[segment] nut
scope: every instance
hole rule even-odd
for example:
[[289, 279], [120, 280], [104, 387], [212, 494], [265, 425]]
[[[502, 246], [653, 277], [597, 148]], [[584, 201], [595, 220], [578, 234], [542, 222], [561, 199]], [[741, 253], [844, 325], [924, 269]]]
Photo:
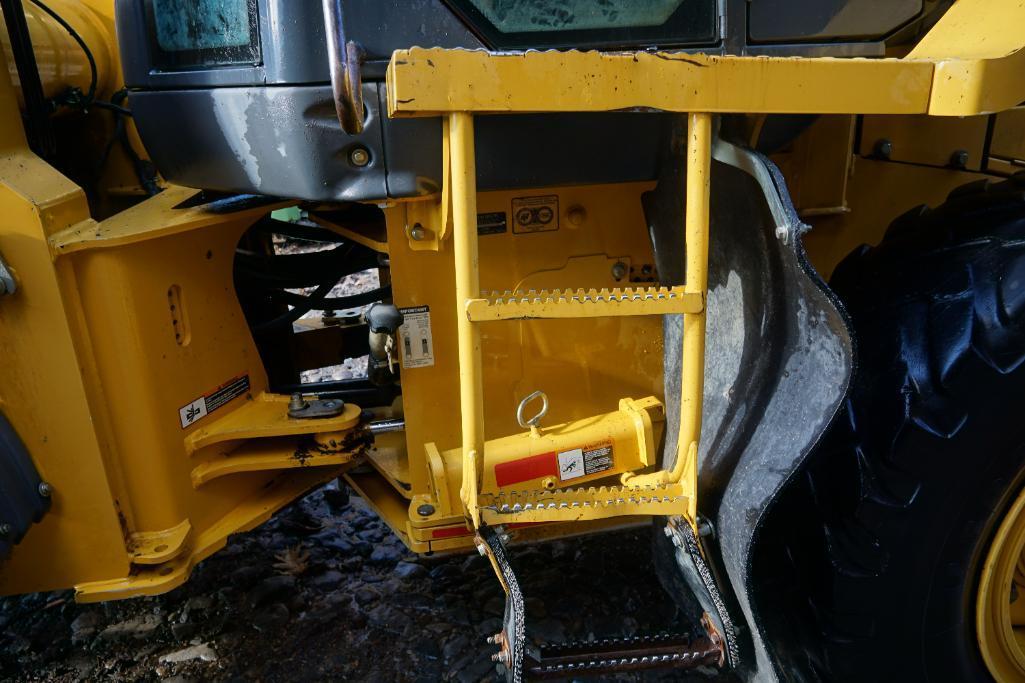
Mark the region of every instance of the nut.
[[305, 400], [302, 394], [298, 392], [291, 394], [289, 405], [288, 407], [290, 411], [300, 411], [309, 407], [309, 402]]
[[356, 147], [350, 151], [349, 158], [351, 164], [357, 167], [364, 167], [369, 164], [371, 159], [369, 151], [364, 147]]

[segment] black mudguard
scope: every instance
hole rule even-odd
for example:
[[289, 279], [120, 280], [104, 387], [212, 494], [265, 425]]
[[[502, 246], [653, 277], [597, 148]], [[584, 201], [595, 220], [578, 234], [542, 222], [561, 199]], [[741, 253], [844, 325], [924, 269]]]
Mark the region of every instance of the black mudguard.
[[[757, 566], [759, 534], [768, 513], [785, 483], [796, 474], [838, 411], [848, 388], [854, 363], [850, 329], [838, 301], [805, 258], [799, 235], [807, 228], [798, 219], [778, 169], [760, 154], [717, 140], [713, 154], [704, 412], [699, 459], [699, 510], [716, 531], [702, 541], [738, 630], [737, 670], [745, 677], [771, 681], [782, 673], [776, 652], [788, 647], [795, 634], [769, 632], [760, 612]], [[681, 284], [684, 278], [683, 220], [685, 176], [681, 153], [664, 166], [657, 187], [645, 197], [645, 206], [662, 284]], [[682, 322], [680, 316], [666, 316], [664, 326], [667, 417], [665, 462], [675, 461], [679, 411]], [[682, 589], [673, 547], [662, 533], [656, 534], [663, 580], [678, 595]]]

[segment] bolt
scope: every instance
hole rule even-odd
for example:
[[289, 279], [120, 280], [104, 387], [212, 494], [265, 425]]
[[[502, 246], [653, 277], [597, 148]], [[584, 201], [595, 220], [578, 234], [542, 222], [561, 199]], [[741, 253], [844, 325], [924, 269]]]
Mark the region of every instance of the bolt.
[[499, 632], [489, 637], [485, 640], [488, 644], [497, 645], [502, 645], [505, 640], [504, 632]]
[[620, 261], [615, 263], [612, 267], [611, 273], [614, 279], [618, 281], [625, 277], [627, 273], [627, 268], [626, 264]]
[[330, 401], [325, 401], [323, 404], [324, 408], [330, 409], [334, 409], [337, 405], [335, 401], [332, 401], [328, 400]]
[[10, 524], [6, 523], [0, 523], [0, 536], [7, 536], [11, 534], [12, 528]]
[[426, 231], [420, 223], [416, 223], [410, 230], [410, 238], [414, 241], [423, 241], [426, 237]]
[[891, 141], [887, 139], [880, 139], [875, 143], [874, 150], [875, 155], [882, 158], [887, 159], [891, 157], [893, 146]]
[[715, 530], [713, 525], [708, 520], [703, 518], [699, 518], [697, 528], [698, 534], [702, 537], [707, 537], [711, 536], [714, 537]]
[[50, 497], [53, 491], [52, 486], [48, 483], [44, 481], [40, 483], [38, 487], [38, 491], [39, 495], [46, 498]]
[[505, 544], [509, 543], [510, 539], [510, 535], [507, 533], [500, 533], [499, 537], [503, 544]]
[[368, 165], [370, 161], [370, 152], [364, 147], [356, 147], [350, 151], [349, 158], [351, 164], [357, 167], [364, 167]]
[[586, 211], [581, 205], [575, 205], [568, 208], [567, 217], [570, 223], [574, 226], [579, 226], [583, 224], [586, 218]]
[[427, 517], [433, 515], [435, 512], [435, 507], [430, 504], [422, 504], [417, 508], [417, 512], [420, 516]]
[[509, 660], [509, 655], [508, 651], [504, 650], [499, 652], [492, 655], [491, 660], [494, 662], [506, 664]]
[[298, 392], [291, 394], [289, 405], [289, 411], [300, 411], [309, 407], [309, 403], [304, 399], [302, 394]]
[[950, 156], [950, 165], [956, 168], [966, 168], [970, 156], [966, 150], [957, 150]]
[[673, 536], [673, 530], [671, 526], [667, 524], [663, 529], [664, 533], [667, 538], [672, 538]]
[[783, 226], [778, 226], [775, 230], [775, 234], [776, 238], [782, 242], [783, 244], [787, 244], [789, 236], [789, 231], [787, 227]]
[[483, 558], [487, 555], [487, 551], [486, 547], [484, 543], [478, 543], [476, 546], [479, 553]]

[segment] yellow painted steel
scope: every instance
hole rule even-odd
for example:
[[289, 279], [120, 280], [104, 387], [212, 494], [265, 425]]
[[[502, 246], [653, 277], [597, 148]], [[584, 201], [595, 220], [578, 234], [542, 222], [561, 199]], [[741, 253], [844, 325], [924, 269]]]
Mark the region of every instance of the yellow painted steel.
[[490, 293], [484, 298], [469, 300], [466, 305], [468, 317], [474, 322], [532, 319], [571, 319], [593, 317], [695, 313], [701, 311], [703, 304], [702, 297], [681, 287], [642, 288], [538, 291]]
[[992, 676], [998, 681], [1022, 680], [1025, 676], [1025, 578], [1021, 570], [1025, 562], [1025, 495], [1024, 490], [1015, 500], [1005, 515], [991, 543], [984, 562], [978, 586], [975, 609], [975, 621], [978, 643], [984, 661]]
[[[268, 462], [249, 462], [196, 488], [191, 473], [208, 456], [229, 459], [243, 443], [274, 441], [290, 456], [299, 442], [327, 425], [309, 421], [286, 428], [249, 408], [268, 386], [263, 367], [234, 293], [232, 265], [239, 237], [269, 206], [218, 215], [184, 205], [197, 191], [175, 187], [106, 221], [93, 221], [83, 192], [27, 149], [15, 92], [5, 64], [0, 71], [0, 209], [5, 219], [0, 249], [20, 285], [17, 292], [0, 300], [0, 407], [24, 442], [43, 478], [52, 485], [53, 508], [27, 535], [0, 572], [0, 594], [75, 587], [77, 598], [88, 601], [162, 592], [181, 584], [197, 562], [224, 545], [227, 535], [250, 528], [311, 487], [339, 474], [338, 463], [319, 468], [317, 460], [296, 468], [294, 459], [267, 470]], [[249, 386], [193, 425], [182, 428], [182, 408], [241, 375], [249, 377]], [[189, 436], [237, 412], [255, 422], [220, 431], [222, 440], [205, 450], [190, 451]], [[182, 336], [180, 322], [187, 317], [190, 334]]]
[[645, 108], [679, 112], [850, 113], [923, 113], [928, 109], [933, 69], [932, 62], [878, 59], [740, 57], [637, 52], [615, 53], [556, 51], [494, 54], [482, 51], [413, 48], [394, 52], [387, 73], [390, 116], [423, 116], [455, 111], [490, 112], [566, 112], [623, 110]]
[[479, 297], [480, 291], [477, 234], [476, 181], [473, 122], [472, 116], [464, 113], [453, 113], [449, 119], [449, 143], [451, 159], [453, 210], [453, 246], [455, 254], [455, 286], [459, 359], [461, 425], [464, 466], [461, 496], [465, 506], [475, 525], [480, 525], [476, 510], [476, 500], [484, 451], [482, 378], [480, 329], [472, 324], [464, 309], [466, 301]]
[[1018, 0], [958, 0], [908, 55], [907, 59], [923, 59], [935, 62], [928, 111], [932, 115], [961, 116], [997, 112], [1016, 106], [1024, 100], [1025, 68], [1025, 37], [1021, 28], [1025, 25], [1025, 5]]
[[[50, 99], [61, 95], [69, 88], [77, 88], [84, 93], [90, 89], [91, 72], [85, 53], [60, 24], [29, 0], [23, 0], [27, 23], [45, 96]], [[74, 28], [92, 52], [97, 68], [97, 94], [106, 98], [115, 88], [115, 82], [119, 79], [117, 57], [114, 53], [112, 3], [75, 0], [46, 0], [46, 4]], [[0, 47], [4, 53], [11, 77], [17, 88], [19, 101], [21, 96], [9, 38], [3, 16], [0, 14]]]

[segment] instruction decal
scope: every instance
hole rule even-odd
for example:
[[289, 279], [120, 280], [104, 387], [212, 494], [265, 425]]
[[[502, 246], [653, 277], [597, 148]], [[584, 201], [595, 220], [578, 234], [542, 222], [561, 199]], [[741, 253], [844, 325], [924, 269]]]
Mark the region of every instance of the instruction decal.
[[402, 369], [412, 368], [432, 367], [435, 363], [429, 306], [425, 306], [400, 308], [404, 322], [398, 329], [401, 364]]
[[185, 405], [179, 410], [180, 424], [183, 429], [189, 427], [235, 398], [249, 392], [250, 388], [250, 380], [248, 374], [236, 377], [215, 389]]
[[484, 235], [499, 234], [507, 232], [507, 220], [505, 211], [498, 212], [477, 213], [477, 229], [478, 235]]
[[559, 479], [565, 481], [584, 476], [588, 476], [608, 470], [613, 467], [613, 445], [611, 441], [606, 441], [561, 452], [557, 454]]
[[512, 199], [513, 232], [519, 234], [550, 231], [555, 231], [559, 229], [559, 216], [558, 195], [542, 195], [544, 196], [521, 197]]

